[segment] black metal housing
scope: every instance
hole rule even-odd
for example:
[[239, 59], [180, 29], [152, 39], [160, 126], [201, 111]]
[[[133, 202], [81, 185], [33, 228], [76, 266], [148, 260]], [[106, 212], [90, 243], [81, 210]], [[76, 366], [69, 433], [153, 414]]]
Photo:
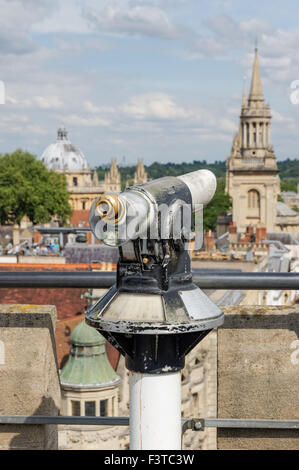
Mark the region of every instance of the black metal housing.
[[141, 335], [137, 334], [127, 335], [123, 333], [108, 332], [101, 330], [101, 334], [123, 355], [124, 355], [127, 369], [133, 372], [157, 374], [171, 372], [176, 372], [184, 368], [186, 354], [192, 350], [211, 330], [206, 330], [199, 332], [168, 335]]

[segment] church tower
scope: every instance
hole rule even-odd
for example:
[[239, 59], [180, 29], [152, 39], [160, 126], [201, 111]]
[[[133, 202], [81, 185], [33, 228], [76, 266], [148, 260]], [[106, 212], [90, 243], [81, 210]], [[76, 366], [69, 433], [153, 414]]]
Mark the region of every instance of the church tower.
[[268, 232], [273, 232], [275, 229], [277, 209], [277, 197], [280, 191], [280, 183], [274, 150], [270, 143], [271, 114], [269, 105], [265, 103], [263, 93], [258, 60], [258, 52], [256, 47], [255, 52], [251, 82], [248, 100], [244, 89], [243, 93], [239, 129], [234, 138], [230, 156], [226, 162], [226, 190], [232, 198], [233, 210], [233, 220], [236, 224], [238, 232], [245, 232], [247, 226], [261, 224], [265, 226]]

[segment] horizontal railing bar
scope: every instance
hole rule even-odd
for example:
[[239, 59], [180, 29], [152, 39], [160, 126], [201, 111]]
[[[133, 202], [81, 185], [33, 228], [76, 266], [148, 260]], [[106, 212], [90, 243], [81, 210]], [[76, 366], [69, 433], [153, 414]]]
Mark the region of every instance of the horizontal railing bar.
[[49, 228], [39, 227], [35, 227], [34, 229], [42, 234], [46, 234], [71, 233], [89, 232], [92, 230], [88, 227], [53, 227]]
[[0, 424], [27, 424], [36, 425], [55, 424], [78, 425], [98, 425], [121, 426], [129, 426], [129, 417], [97, 417], [93, 416], [89, 417], [85, 416], [37, 416], [39, 415], [31, 416], [23, 416], [17, 415], [15, 416], [0, 416]]
[[[250, 419], [232, 419], [210, 418], [185, 418], [181, 420], [185, 429], [204, 430], [205, 427], [221, 428], [258, 429], [299, 429], [299, 420], [282, 420]], [[13, 416], [0, 416], [0, 424], [5, 425], [9, 424], [14, 425], [18, 424], [43, 425], [49, 424], [66, 425], [93, 425], [116, 426], [129, 426], [129, 417], [103, 417], [71, 416], [40, 416], [36, 415], [30, 416], [24, 416], [17, 415]]]
[[[42, 271], [0, 271], [0, 288], [87, 288], [106, 288], [110, 287], [115, 283], [116, 277], [116, 272], [100, 271], [54, 271], [50, 272]], [[236, 289], [257, 290], [280, 289], [299, 290], [299, 273], [269, 273], [259, 272], [250, 273], [246, 272], [234, 273], [199, 273], [193, 273], [193, 282], [203, 289]]]
[[6, 287], [23, 288], [94, 288], [109, 288], [116, 282], [116, 273], [112, 272], [68, 271], [54, 271], [50, 272], [42, 271], [22, 271], [17, 272], [7, 271], [0, 271], [0, 288]]
[[229, 428], [250, 429], [248, 428], [257, 429], [299, 429], [299, 420], [277, 420], [255, 419], [236, 419], [206, 418], [195, 423], [195, 429], [199, 430], [202, 429], [201, 421], [203, 422], [204, 427]]

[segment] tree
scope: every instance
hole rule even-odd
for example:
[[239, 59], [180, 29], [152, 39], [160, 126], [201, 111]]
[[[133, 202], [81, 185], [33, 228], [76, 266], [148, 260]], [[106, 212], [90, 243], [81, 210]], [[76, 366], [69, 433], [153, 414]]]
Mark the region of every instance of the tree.
[[65, 175], [54, 172], [46, 169], [42, 162], [38, 161], [34, 156], [21, 150], [17, 150], [11, 154], [0, 155], [0, 224], [15, 223], [19, 224], [23, 217], [26, 215], [33, 224], [49, 222], [53, 216], [60, 218], [61, 223], [65, 224], [72, 211], [69, 202], [69, 195]]
[[217, 188], [214, 196], [207, 206], [204, 207], [203, 214], [203, 227], [205, 231], [210, 230], [214, 231], [216, 228], [216, 224], [218, 215], [231, 209], [231, 199], [229, 195], [224, 190], [225, 186], [225, 182], [223, 178], [219, 178], [217, 181]]

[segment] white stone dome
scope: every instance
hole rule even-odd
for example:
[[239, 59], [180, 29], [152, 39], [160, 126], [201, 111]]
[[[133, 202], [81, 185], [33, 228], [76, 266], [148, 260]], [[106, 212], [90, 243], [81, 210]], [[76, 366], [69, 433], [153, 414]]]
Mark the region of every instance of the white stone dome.
[[69, 171], [73, 172], [85, 170], [89, 170], [89, 166], [86, 159], [84, 155], [79, 148], [73, 145], [69, 140], [67, 136], [66, 128], [62, 127], [58, 129], [58, 135], [56, 143], [50, 145], [46, 148], [41, 157], [41, 160], [46, 167], [50, 170], [63, 171]]

